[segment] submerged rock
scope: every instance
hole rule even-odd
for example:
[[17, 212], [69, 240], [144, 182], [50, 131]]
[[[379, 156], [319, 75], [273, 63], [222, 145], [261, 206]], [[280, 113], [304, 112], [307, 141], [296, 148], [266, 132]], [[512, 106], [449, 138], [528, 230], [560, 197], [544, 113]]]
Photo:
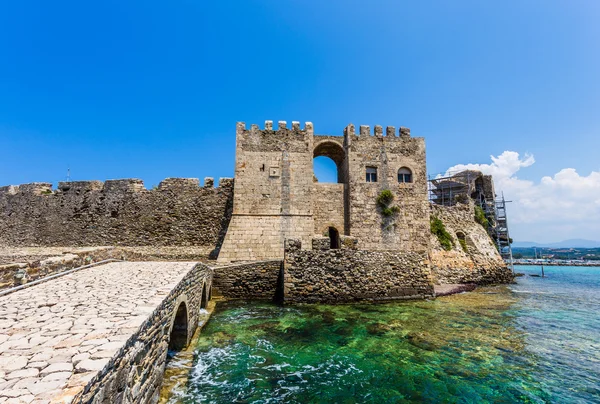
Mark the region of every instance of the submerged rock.
[[391, 330], [393, 328], [388, 325], [383, 323], [371, 323], [366, 326], [367, 332], [368, 334], [373, 335], [382, 335]]
[[429, 351], [433, 351], [438, 350], [440, 346], [433, 341], [430, 340], [431, 336], [424, 332], [410, 332], [405, 337], [411, 345], [421, 349]]

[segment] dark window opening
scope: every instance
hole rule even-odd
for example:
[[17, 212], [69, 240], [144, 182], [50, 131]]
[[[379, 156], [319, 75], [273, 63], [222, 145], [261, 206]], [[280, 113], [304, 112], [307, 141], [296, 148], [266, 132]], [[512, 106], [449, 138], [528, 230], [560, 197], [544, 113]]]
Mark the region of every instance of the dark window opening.
[[329, 231], [330, 244], [330, 248], [333, 249], [339, 249], [340, 247], [340, 241], [339, 234], [338, 230], [333, 227], [329, 227], [328, 233]]
[[398, 182], [401, 183], [411, 183], [413, 182], [411, 170], [405, 167], [399, 169], [398, 174]]
[[377, 182], [377, 168], [375, 167], [367, 167], [366, 170], [366, 182]]

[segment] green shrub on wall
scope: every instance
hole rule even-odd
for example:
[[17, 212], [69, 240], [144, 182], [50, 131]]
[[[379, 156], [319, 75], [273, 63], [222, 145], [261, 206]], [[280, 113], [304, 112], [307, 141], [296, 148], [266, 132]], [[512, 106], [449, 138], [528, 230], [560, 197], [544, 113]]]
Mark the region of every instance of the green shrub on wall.
[[481, 207], [479, 206], [475, 206], [475, 220], [480, 224], [487, 230], [489, 223], [488, 219], [486, 217], [485, 213]]
[[397, 206], [390, 206], [394, 199], [394, 195], [390, 190], [386, 189], [386, 190], [381, 191], [376, 200], [377, 204], [380, 209], [383, 216], [388, 217], [394, 216], [400, 212], [400, 208]]
[[436, 235], [443, 249], [447, 251], [451, 250], [454, 246], [454, 242], [451, 235], [447, 231], [443, 222], [438, 218], [432, 215], [430, 223], [431, 233]]

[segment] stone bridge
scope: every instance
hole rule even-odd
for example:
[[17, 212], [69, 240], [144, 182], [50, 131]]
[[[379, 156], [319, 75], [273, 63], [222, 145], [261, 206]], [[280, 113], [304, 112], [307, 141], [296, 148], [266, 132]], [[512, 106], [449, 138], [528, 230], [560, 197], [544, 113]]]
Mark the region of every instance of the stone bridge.
[[31, 403], [142, 403], [155, 401], [158, 397], [168, 350], [177, 350], [187, 345], [194, 334], [201, 311], [210, 299], [213, 270], [204, 264], [185, 262], [114, 262], [84, 269], [0, 297], [0, 403], [20, 402]]

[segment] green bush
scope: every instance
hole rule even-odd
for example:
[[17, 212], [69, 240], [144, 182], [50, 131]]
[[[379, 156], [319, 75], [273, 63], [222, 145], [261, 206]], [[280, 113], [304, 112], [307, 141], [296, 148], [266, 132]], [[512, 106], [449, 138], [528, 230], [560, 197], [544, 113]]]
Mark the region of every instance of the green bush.
[[387, 207], [394, 199], [394, 195], [393, 194], [390, 190], [386, 189], [382, 190], [376, 200], [378, 205], [383, 208], [383, 207]]
[[380, 209], [383, 216], [386, 217], [390, 217], [395, 215], [399, 213], [400, 209], [398, 206], [390, 206], [394, 199], [394, 195], [390, 190], [386, 189], [386, 190], [381, 191], [376, 200], [377, 204]]
[[489, 222], [483, 210], [480, 206], [475, 206], [475, 221], [482, 225], [487, 231], [488, 225], [489, 227]]
[[381, 209], [382, 213], [385, 217], [388, 217], [393, 216], [399, 213], [400, 209], [398, 206], [393, 206], [389, 207], [385, 207]]
[[436, 235], [443, 249], [447, 251], [451, 250], [454, 246], [454, 242], [452, 237], [447, 231], [444, 224], [438, 217], [432, 216], [431, 218], [430, 225], [431, 233]]

